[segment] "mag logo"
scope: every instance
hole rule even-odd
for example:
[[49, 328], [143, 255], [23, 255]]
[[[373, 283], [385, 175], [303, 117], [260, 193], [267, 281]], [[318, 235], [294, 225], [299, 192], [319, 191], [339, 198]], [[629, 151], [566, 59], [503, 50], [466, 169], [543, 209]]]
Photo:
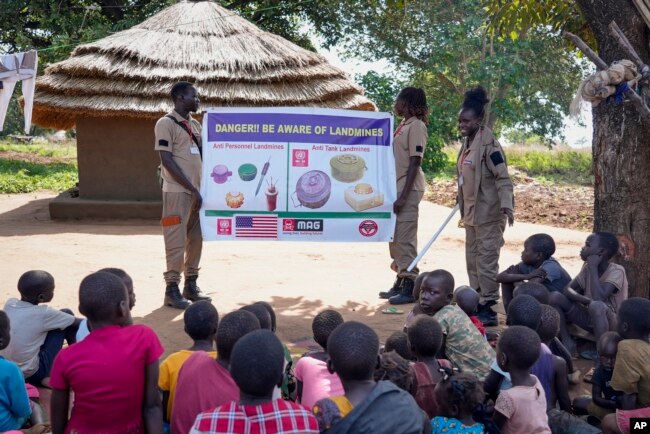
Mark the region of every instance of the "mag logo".
[[308, 162], [309, 154], [307, 149], [294, 149], [292, 152], [292, 167], [308, 167]]
[[304, 232], [321, 233], [323, 232], [324, 222], [322, 219], [283, 219], [282, 226], [283, 232]]
[[217, 235], [232, 235], [232, 220], [230, 219], [217, 219]]

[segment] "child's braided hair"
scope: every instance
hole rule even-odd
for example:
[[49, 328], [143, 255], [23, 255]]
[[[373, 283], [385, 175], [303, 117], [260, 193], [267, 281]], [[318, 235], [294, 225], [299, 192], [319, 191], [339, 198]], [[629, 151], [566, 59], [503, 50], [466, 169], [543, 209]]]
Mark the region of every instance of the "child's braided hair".
[[380, 366], [375, 370], [374, 377], [375, 381], [388, 380], [400, 388], [410, 393], [412, 382], [412, 376], [409, 362], [403, 358], [395, 351], [391, 351], [381, 354], [380, 359]]
[[453, 370], [443, 369], [443, 379], [439, 384], [440, 387], [445, 387], [449, 407], [450, 406], [456, 405], [460, 413], [465, 414], [471, 414], [474, 421], [483, 424], [486, 434], [499, 434], [500, 430], [492, 420], [487, 411], [487, 407], [485, 404], [485, 394], [482, 384], [475, 375], [468, 373], [454, 373]]
[[446, 387], [446, 394], [449, 406], [456, 405], [461, 413], [468, 414], [472, 414], [476, 406], [484, 402], [485, 396], [483, 388], [481, 384], [475, 375], [467, 373], [459, 373], [445, 377], [441, 383], [441, 387]]

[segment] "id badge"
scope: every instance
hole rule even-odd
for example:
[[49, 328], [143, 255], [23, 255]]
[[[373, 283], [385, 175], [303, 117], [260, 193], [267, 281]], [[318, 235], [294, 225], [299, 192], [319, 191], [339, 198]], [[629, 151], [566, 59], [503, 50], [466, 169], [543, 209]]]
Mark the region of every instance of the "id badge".
[[459, 177], [458, 182], [459, 186], [463, 186], [464, 184], [464, 176], [461, 174]]
[[201, 155], [200, 154], [199, 148], [195, 146], [191, 146], [190, 150], [191, 152], [191, 154], [197, 155]]

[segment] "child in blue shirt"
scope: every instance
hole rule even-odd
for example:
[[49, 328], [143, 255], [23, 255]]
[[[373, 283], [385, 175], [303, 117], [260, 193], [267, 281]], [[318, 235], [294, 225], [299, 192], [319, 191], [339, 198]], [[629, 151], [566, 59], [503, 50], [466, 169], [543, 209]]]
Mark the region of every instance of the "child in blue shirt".
[[525, 281], [542, 283], [550, 292], [562, 292], [571, 281], [571, 277], [567, 272], [552, 255], [555, 253], [556, 247], [553, 238], [547, 234], [534, 234], [525, 240], [520, 263], [511, 266], [497, 276], [497, 282], [501, 283], [504, 307], [507, 311], [509, 303], [512, 299], [515, 284]]
[[[16, 364], [7, 360], [0, 356], [0, 432], [4, 432], [21, 428], [28, 419], [31, 414], [31, 409], [22, 372]], [[5, 312], [0, 310], [0, 350], [6, 348], [10, 341], [10, 324], [9, 319]]]

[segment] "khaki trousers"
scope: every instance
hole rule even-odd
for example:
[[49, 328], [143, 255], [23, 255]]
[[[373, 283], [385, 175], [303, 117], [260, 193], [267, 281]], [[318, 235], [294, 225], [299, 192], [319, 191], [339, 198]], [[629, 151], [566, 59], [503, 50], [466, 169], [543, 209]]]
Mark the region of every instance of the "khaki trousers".
[[480, 303], [483, 304], [490, 301], [498, 302], [499, 298], [499, 287], [496, 279], [499, 269], [498, 262], [501, 248], [504, 244], [503, 234], [506, 224], [506, 219], [504, 215], [504, 218], [498, 221], [475, 226], [465, 225], [466, 235], [466, 262], [470, 286], [476, 289], [480, 294]]
[[[406, 271], [410, 264], [417, 255], [417, 236], [419, 209], [419, 204], [422, 199], [424, 193], [420, 191], [411, 191], [408, 196], [405, 204], [398, 215], [394, 234], [393, 241], [389, 243], [389, 250], [392, 261], [390, 268], [397, 272], [397, 276], [401, 278], [406, 278], [415, 279], [419, 271], [417, 267], [410, 272]], [[398, 193], [398, 197], [402, 193]]]
[[165, 245], [167, 270], [164, 274], [165, 283], [179, 283], [181, 275], [184, 271], [185, 278], [198, 275], [200, 261], [202, 249], [202, 235], [198, 212], [192, 212], [192, 195], [182, 192], [163, 192], [163, 213], [161, 223], [163, 227], [163, 232]]

